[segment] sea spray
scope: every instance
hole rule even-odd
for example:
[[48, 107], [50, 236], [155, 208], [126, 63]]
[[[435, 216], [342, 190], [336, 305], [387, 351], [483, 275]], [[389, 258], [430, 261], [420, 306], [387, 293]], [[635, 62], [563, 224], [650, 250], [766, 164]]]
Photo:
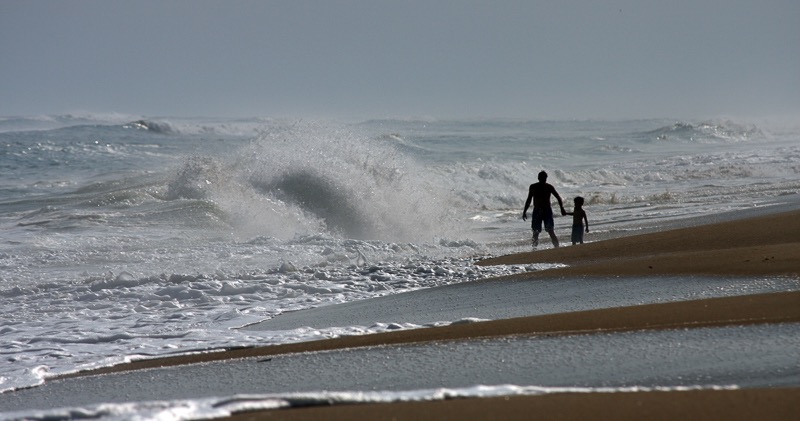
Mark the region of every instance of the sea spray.
[[348, 130], [320, 124], [299, 124], [288, 128], [266, 131], [242, 150], [224, 157], [190, 157], [169, 184], [168, 198], [202, 199], [213, 200], [227, 212], [231, 226], [239, 236], [250, 235], [272, 236], [285, 239], [295, 236], [325, 232], [346, 238], [392, 241], [430, 241], [437, 237], [453, 235], [457, 231], [447, 204], [449, 192], [430, 182], [423, 167], [397, 149], [391, 140], [384, 137], [374, 138]]

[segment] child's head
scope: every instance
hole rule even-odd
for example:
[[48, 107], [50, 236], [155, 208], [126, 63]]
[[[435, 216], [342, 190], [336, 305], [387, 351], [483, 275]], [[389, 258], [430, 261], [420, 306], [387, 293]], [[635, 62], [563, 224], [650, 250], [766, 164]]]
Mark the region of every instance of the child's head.
[[574, 198], [574, 205], [577, 207], [582, 207], [584, 203], [584, 198], [580, 196], [578, 196]]

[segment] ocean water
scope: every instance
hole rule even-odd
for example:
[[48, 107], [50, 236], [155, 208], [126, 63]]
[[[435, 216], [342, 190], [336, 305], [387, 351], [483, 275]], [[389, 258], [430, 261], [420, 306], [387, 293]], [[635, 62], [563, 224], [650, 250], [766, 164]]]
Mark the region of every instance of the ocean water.
[[[41, 384], [48, 377], [144, 357], [171, 355], [229, 347], [280, 343], [338, 335], [342, 330], [251, 331], [234, 329], [289, 311], [352, 301], [547, 267], [534, 265], [484, 268], [471, 265], [478, 258], [530, 250], [530, 225], [520, 219], [528, 187], [544, 169], [570, 210], [574, 196], [585, 196], [592, 241], [697, 220], [713, 220], [728, 212], [797, 206], [800, 178], [800, 128], [766, 122], [643, 120], [630, 121], [390, 120], [347, 122], [266, 119], [154, 118], [110, 114], [0, 118], [0, 356], [0, 392]], [[556, 228], [564, 242], [568, 239], [570, 219], [556, 218]], [[395, 327], [382, 325], [354, 328], [355, 334]]]

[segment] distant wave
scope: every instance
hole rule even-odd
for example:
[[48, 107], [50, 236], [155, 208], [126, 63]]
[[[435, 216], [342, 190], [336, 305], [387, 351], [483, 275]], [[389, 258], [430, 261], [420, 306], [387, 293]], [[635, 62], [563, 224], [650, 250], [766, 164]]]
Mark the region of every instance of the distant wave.
[[125, 128], [132, 129], [147, 130], [155, 133], [166, 134], [171, 134], [176, 132], [172, 125], [166, 122], [160, 121], [154, 121], [139, 119], [140, 120], [133, 121], [123, 126]]
[[113, 113], [97, 114], [86, 113], [82, 114], [41, 115], [27, 116], [18, 116], [0, 117], [0, 132], [48, 130], [58, 129], [76, 126], [97, 125], [118, 125], [136, 119], [136, 117], [128, 115]]
[[380, 125], [407, 124], [426, 124], [439, 122], [441, 120], [431, 117], [410, 117], [406, 118], [392, 118], [374, 119], [366, 120], [358, 124], [367, 125], [371, 126]]
[[84, 113], [76, 114], [18, 116], [0, 116], [0, 132], [45, 131], [76, 127], [96, 126], [104, 126], [147, 131], [162, 134], [178, 134], [182, 135], [205, 134], [211, 133], [226, 136], [256, 136], [267, 127], [277, 124], [275, 119], [261, 118], [226, 119], [222, 118], [190, 117], [151, 117], [113, 113]]
[[694, 124], [682, 122], [678, 122], [672, 125], [663, 127], [650, 131], [644, 133], [647, 137], [662, 141], [678, 140], [708, 142], [718, 141], [739, 142], [762, 137], [765, 135], [757, 126], [740, 124], [729, 120], [722, 121], [711, 121]]

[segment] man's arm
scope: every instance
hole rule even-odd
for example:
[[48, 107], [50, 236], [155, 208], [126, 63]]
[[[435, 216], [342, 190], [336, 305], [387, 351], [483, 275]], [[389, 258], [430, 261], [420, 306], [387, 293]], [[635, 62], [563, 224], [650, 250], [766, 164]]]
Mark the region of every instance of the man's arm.
[[564, 216], [568, 214], [564, 208], [562, 199], [553, 186], [552, 191], [553, 195], [554, 195], [558, 202], [561, 211], [561, 215]]
[[529, 207], [531, 203], [533, 196], [533, 186], [532, 184], [529, 188], [529, 193], [526, 200], [523, 212], [522, 219], [524, 220], [528, 219], [526, 214]]

